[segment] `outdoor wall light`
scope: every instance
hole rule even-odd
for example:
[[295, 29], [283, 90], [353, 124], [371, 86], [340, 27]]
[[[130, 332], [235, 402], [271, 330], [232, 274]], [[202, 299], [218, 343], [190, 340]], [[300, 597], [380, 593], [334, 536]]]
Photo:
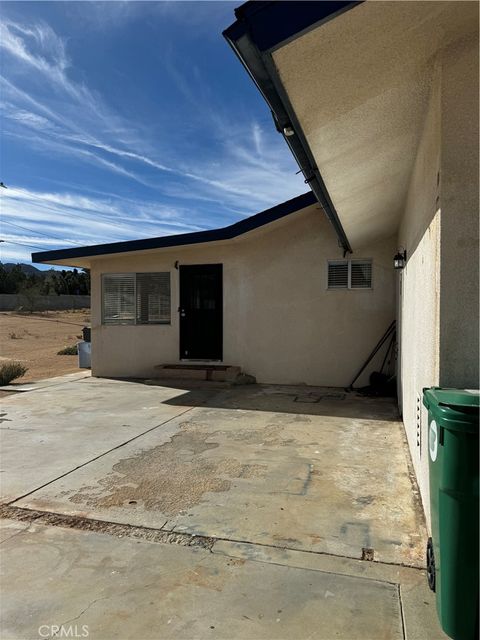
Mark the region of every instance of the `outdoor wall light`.
[[407, 254], [406, 250], [402, 248], [404, 250], [399, 249], [397, 253], [394, 257], [394, 269], [399, 270], [403, 269], [404, 268], [406, 264]]
[[294, 135], [295, 133], [295, 132], [292, 126], [290, 125], [283, 127], [283, 132], [285, 136], [290, 137]]

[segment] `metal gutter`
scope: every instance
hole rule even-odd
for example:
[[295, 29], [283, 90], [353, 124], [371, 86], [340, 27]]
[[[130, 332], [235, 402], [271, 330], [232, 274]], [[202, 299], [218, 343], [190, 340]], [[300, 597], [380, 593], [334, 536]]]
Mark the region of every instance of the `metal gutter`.
[[[276, 128], [283, 136], [299, 166], [305, 178], [305, 183], [309, 185], [334, 228], [344, 253], [352, 253], [352, 249], [316, 163], [313, 155], [288, 96], [278, 74], [272, 55], [273, 51], [305, 32], [320, 25], [357, 6], [361, 2], [286, 2], [248, 2], [235, 10], [237, 21], [223, 32], [225, 38], [247, 71], [270, 108]], [[293, 135], [285, 135], [286, 128], [293, 131]]]

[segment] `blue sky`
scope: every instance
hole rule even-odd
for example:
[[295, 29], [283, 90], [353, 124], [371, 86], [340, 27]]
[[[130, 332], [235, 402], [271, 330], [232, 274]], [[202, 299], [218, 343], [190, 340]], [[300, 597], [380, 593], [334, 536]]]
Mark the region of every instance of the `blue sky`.
[[2, 6], [0, 90], [2, 139], [0, 179], [9, 187], [1, 190], [2, 239], [35, 246], [1, 243], [2, 261], [29, 261], [31, 251], [164, 235], [223, 226], [307, 191], [302, 176], [281, 136], [275, 130], [267, 106], [220, 33], [234, 20], [235, 2], [44, 2], [3, 2]]

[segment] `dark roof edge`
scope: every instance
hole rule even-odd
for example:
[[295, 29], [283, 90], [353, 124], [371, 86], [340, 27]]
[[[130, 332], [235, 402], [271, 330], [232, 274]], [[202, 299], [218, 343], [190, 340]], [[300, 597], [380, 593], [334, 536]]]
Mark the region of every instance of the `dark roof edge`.
[[280, 219], [318, 202], [313, 192], [308, 192], [292, 199], [226, 227], [210, 230], [174, 235], [88, 246], [32, 253], [32, 263], [47, 263], [52, 261], [73, 259], [85, 257], [92, 257], [104, 255], [188, 245], [231, 239]]
[[[273, 49], [278, 47], [280, 43], [291, 39], [313, 25], [321, 24], [356, 6], [362, 2], [247, 2], [236, 10], [237, 21], [222, 33], [260, 91], [271, 110], [277, 130], [282, 134], [303, 173], [306, 182], [315, 194], [336, 232], [339, 242], [345, 253], [352, 253], [351, 247], [302, 129], [279, 77], [271, 55]], [[295, 135], [285, 136], [284, 127], [292, 127]], [[307, 13], [301, 18], [300, 3]]]
[[249, 0], [235, 9], [236, 22], [224, 31], [224, 36], [228, 39], [237, 39], [247, 31], [261, 52], [270, 51], [296, 37], [316, 25], [334, 18], [362, 1], [342, 0]]

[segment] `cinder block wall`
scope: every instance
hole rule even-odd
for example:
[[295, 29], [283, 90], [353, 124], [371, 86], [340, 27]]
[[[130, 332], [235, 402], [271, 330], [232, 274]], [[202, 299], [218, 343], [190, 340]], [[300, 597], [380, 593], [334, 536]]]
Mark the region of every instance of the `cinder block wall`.
[[19, 294], [0, 294], [0, 311], [14, 311], [23, 308], [29, 310], [60, 310], [90, 308], [90, 296], [82, 295], [47, 295], [31, 296]]

